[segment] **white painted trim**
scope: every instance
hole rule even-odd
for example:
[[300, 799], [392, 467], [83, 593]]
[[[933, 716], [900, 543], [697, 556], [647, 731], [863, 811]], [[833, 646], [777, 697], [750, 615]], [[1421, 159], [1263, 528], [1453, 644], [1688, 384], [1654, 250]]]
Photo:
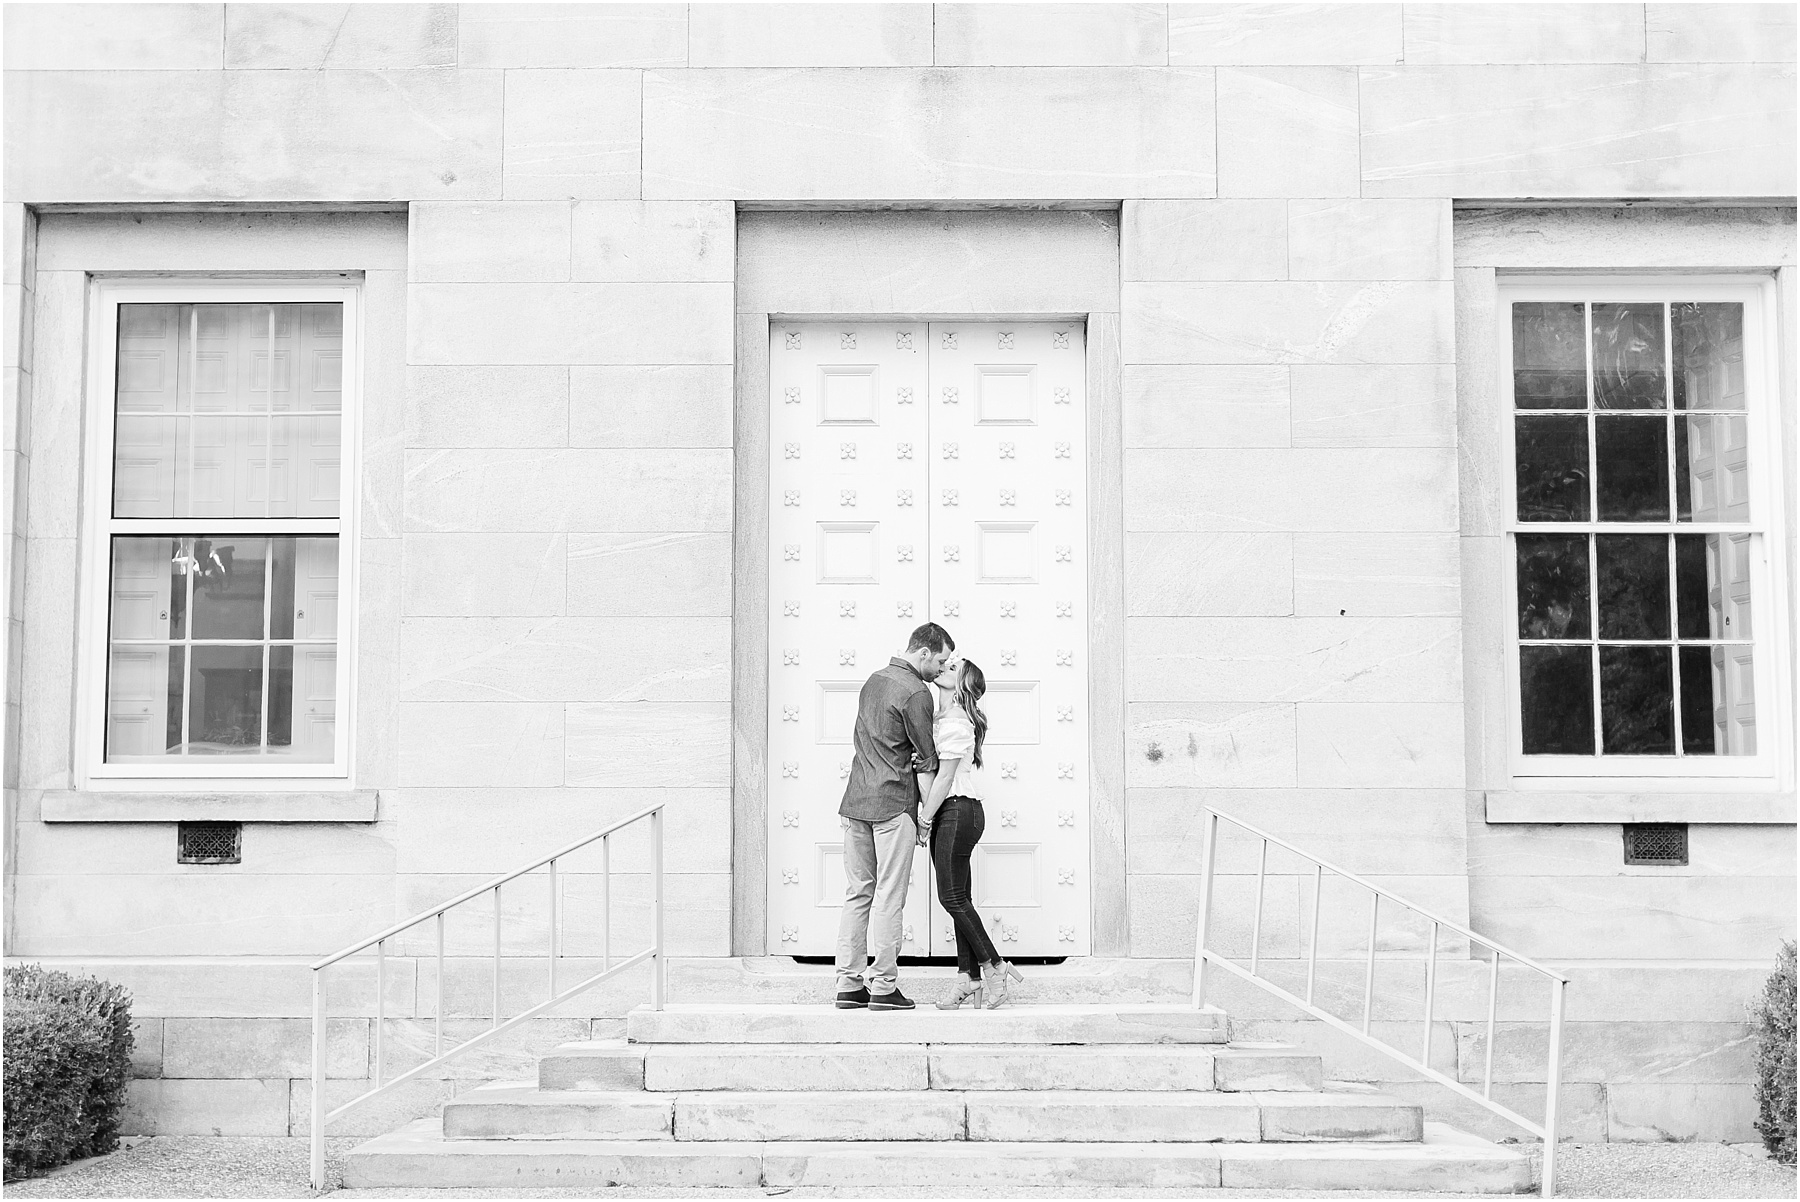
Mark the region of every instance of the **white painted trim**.
[[[362, 287], [339, 274], [331, 279], [93, 278], [90, 283], [87, 332], [86, 441], [83, 450], [81, 537], [74, 699], [72, 773], [77, 790], [164, 792], [303, 792], [324, 787], [354, 789], [352, 736], [355, 720], [359, 548], [358, 533], [364, 330]], [[193, 763], [104, 762], [110, 534], [146, 524], [147, 519], [111, 519], [111, 504], [117, 321], [119, 303], [305, 303], [310, 301], [343, 303], [344, 370], [341, 401], [340, 517], [336, 519], [294, 519], [150, 522], [161, 528], [190, 525], [338, 534], [340, 552], [334, 761], [329, 764], [219, 764], [217, 772], [195, 773]]]
[[[1769, 793], [1792, 789], [1794, 712], [1788, 640], [1791, 619], [1785, 567], [1779, 376], [1780, 333], [1773, 279], [1765, 275], [1675, 275], [1656, 271], [1627, 278], [1608, 275], [1501, 275], [1496, 278], [1495, 330], [1496, 420], [1500, 423], [1502, 571], [1500, 619], [1503, 624], [1508, 770], [1512, 790], [1591, 794], [1601, 792], [1691, 792], [1700, 782], [1715, 781], [1745, 792]], [[1514, 535], [1612, 528], [1612, 524], [1519, 523], [1516, 506], [1510, 303], [1523, 300], [1612, 301], [1739, 301], [1745, 304], [1745, 364], [1748, 405], [1752, 522], [1728, 528], [1753, 533], [1758, 547], [1751, 602], [1757, 617], [1756, 692], [1759, 753], [1747, 757], [1579, 756], [1524, 756], [1522, 745]], [[1680, 533], [1702, 533], [1721, 528], [1713, 523], [1681, 524]], [[1642, 534], [1647, 528], [1619, 526]]]

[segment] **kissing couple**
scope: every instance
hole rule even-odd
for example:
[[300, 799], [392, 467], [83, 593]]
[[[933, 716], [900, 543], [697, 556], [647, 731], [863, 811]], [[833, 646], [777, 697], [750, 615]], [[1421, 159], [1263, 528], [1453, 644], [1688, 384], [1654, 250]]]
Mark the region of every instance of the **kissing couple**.
[[942, 626], [929, 622], [913, 630], [905, 649], [866, 681], [860, 692], [854, 730], [854, 758], [839, 812], [843, 831], [846, 889], [837, 948], [837, 1007], [884, 1011], [916, 1008], [899, 988], [897, 965], [915, 846], [928, 848], [936, 874], [939, 902], [954, 921], [959, 976], [951, 995], [936, 1004], [941, 1009], [956, 1009], [969, 999], [992, 1010], [1006, 1001], [1010, 980], [1024, 979], [995, 949], [971, 898], [971, 855], [985, 828], [981, 766], [987, 720], [979, 704], [987, 685], [978, 665], [957, 655], [954, 641]]

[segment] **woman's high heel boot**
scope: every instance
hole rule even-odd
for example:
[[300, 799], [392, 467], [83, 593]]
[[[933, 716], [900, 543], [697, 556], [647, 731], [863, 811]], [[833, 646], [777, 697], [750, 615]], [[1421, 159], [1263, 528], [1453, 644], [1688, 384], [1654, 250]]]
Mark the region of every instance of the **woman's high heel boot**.
[[981, 1008], [982, 996], [982, 983], [960, 975], [951, 993], [945, 998], [936, 1003], [937, 1008], [944, 1010], [956, 1010], [967, 1000], [973, 997], [977, 1008]]
[[986, 1008], [991, 1009], [997, 1008], [1006, 1002], [1009, 992], [1009, 980], [1023, 982], [1024, 978], [1012, 964], [1003, 960], [998, 960], [986, 968], [982, 980], [983, 993], [986, 1000]]

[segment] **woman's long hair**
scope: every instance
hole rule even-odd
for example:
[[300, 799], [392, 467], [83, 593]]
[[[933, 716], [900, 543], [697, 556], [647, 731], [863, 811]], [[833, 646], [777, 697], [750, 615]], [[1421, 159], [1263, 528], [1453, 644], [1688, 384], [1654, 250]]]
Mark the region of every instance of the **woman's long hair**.
[[981, 669], [972, 661], [965, 658], [962, 663], [958, 679], [960, 703], [974, 730], [973, 765], [979, 769], [982, 765], [982, 749], [988, 722], [978, 702], [985, 693], [985, 677]]

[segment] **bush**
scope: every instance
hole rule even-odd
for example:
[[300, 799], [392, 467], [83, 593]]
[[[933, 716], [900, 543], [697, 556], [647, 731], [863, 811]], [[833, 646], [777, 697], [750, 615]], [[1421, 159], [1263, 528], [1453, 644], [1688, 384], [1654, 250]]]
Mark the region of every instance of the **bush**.
[[116, 1150], [130, 1071], [130, 1055], [133, 1045], [129, 995], [120, 987], [94, 979], [25, 965], [5, 968], [4, 1063], [4, 1161], [6, 1177], [28, 1175], [75, 1159]]
[[1796, 944], [1791, 941], [1783, 945], [1775, 972], [1769, 977], [1756, 1015], [1758, 1024], [1758, 1080], [1756, 1092], [1760, 1115], [1754, 1125], [1771, 1155], [1781, 1163], [1794, 1164], [1796, 1157]]

